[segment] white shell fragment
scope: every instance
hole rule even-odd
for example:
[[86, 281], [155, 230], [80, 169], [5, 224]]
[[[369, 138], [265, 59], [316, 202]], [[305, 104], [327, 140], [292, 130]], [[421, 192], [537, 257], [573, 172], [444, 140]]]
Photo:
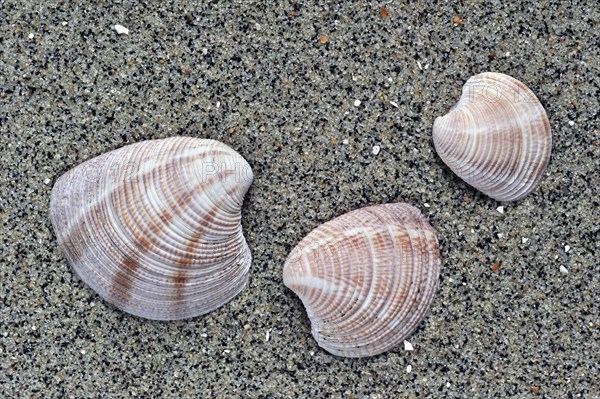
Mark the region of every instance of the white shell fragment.
[[242, 200], [253, 180], [251, 167], [236, 151], [217, 141], [184, 137], [176, 137], [132, 144], [96, 157], [72, 169], [59, 178], [53, 189], [50, 204], [50, 216], [61, 250], [80, 278], [107, 301], [129, 313], [150, 319], [165, 320], [183, 319], [207, 313], [223, 305], [239, 293], [246, 284], [251, 258], [240, 224]]
[[433, 128], [433, 140], [436, 151], [447, 166], [462, 179], [485, 194], [499, 201], [511, 201], [523, 198], [537, 186], [549, 162], [552, 142], [549, 122], [544, 108], [530, 89], [518, 80], [500, 73], [483, 73], [470, 78], [463, 87], [460, 100], [446, 116], [436, 118]]
[[424, 318], [432, 302], [438, 281], [440, 263], [438, 243], [433, 230], [419, 210], [405, 203], [397, 203], [367, 207], [347, 213], [318, 227], [306, 236], [295, 248], [286, 261], [283, 273], [284, 284], [295, 292], [303, 302], [312, 325], [312, 333], [318, 344], [332, 354], [347, 357], [363, 357], [382, 353], [400, 344], [411, 334]]
[[113, 26], [115, 30], [118, 34], [124, 34], [128, 35], [129, 33], [129, 29], [121, 25], [117, 24]]

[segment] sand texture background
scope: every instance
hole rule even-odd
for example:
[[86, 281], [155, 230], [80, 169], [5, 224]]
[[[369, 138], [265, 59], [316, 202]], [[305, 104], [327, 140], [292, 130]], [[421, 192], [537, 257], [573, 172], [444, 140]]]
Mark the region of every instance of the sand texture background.
[[[0, 396], [4, 398], [449, 398], [600, 398], [599, 291], [600, 49], [600, 14], [597, 2], [419, 1], [278, 2], [235, 1], [187, 3], [162, 2], [41, 2], [0, 0], [0, 248]], [[217, 139], [236, 149], [251, 165], [256, 176], [243, 207], [243, 228], [254, 258], [248, 286], [232, 302], [205, 316], [179, 322], [154, 322], [127, 315], [102, 300], [79, 280], [60, 252], [47, 215], [50, 194], [55, 178], [83, 161], [129, 143], [178, 135]], [[320, 349], [310, 334], [310, 325], [300, 300], [283, 285], [281, 273], [286, 255], [314, 226], [365, 205], [402, 201], [415, 205], [430, 219], [441, 244], [442, 270], [439, 289], [428, 317], [410, 338], [414, 352], [400, 347], [377, 357], [355, 360], [335, 357]], [[433, 121], [452, 107], [468, 77], [487, 70], [509, 74], [531, 87], [547, 110], [553, 134], [553, 152], [549, 167], [537, 189], [521, 201], [502, 204], [484, 196], [456, 177], [434, 152], [431, 135]], [[115, 23], [129, 28], [129, 34], [117, 34]]]

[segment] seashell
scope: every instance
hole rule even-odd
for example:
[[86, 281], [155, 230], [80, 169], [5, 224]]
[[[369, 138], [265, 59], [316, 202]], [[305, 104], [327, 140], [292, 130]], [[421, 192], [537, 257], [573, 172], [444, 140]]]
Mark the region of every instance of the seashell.
[[60, 248], [80, 278], [103, 298], [126, 312], [149, 319], [164, 320], [184, 319], [207, 313], [221, 306], [237, 295], [246, 284], [251, 255], [240, 225], [242, 200], [253, 180], [251, 166], [236, 152], [221, 142], [182, 136], [132, 144], [96, 157], [72, 169], [59, 178], [51, 192], [50, 215]]
[[437, 287], [440, 264], [438, 242], [433, 230], [419, 210], [405, 203], [398, 203], [366, 207], [344, 214], [314, 229], [298, 244], [286, 260], [283, 272], [284, 284], [296, 293], [303, 302], [312, 326], [312, 335], [320, 346], [332, 354], [347, 357], [363, 357], [383, 353], [400, 343], [413, 332], [424, 318], [432, 302]]
[[509, 76], [498, 73], [483, 73], [470, 78], [463, 87], [461, 98], [448, 114], [435, 120], [433, 128], [433, 141], [437, 152], [446, 165], [463, 180], [487, 195], [499, 201], [511, 201], [523, 198], [537, 186], [549, 162], [552, 142], [549, 122], [545, 110], [533, 92], [521, 82]]

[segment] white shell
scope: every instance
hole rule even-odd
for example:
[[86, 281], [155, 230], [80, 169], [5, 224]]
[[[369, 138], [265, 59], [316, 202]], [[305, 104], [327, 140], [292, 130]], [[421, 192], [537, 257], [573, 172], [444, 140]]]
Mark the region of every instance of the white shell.
[[544, 108], [530, 89], [516, 79], [500, 73], [483, 73], [470, 78], [463, 87], [461, 98], [448, 114], [435, 120], [433, 128], [433, 139], [436, 150], [442, 160], [462, 179], [485, 194], [499, 201], [511, 201], [523, 198], [537, 186], [549, 162], [552, 144], [549, 122]]
[[306, 236], [295, 248], [286, 261], [283, 273], [284, 284], [298, 295], [303, 302], [312, 325], [312, 333], [319, 346], [335, 355], [347, 357], [359, 357], [375, 355], [387, 351], [400, 343], [411, 334], [424, 318], [432, 302], [437, 287], [440, 265], [438, 244], [434, 231], [419, 210], [405, 203], [372, 206], [349, 212], [318, 227]]
[[240, 211], [244, 196], [252, 182], [252, 172], [247, 162], [231, 148], [217, 141], [184, 137], [175, 137], [132, 144], [96, 157], [72, 169], [60, 177], [53, 188], [50, 205], [50, 215], [60, 248], [81, 279], [107, 301], [129, 313], [150, 319], [169, 320], [198, 316], [220, 307], [239, 293], [246, 284], [251, 255], [240, 225]]

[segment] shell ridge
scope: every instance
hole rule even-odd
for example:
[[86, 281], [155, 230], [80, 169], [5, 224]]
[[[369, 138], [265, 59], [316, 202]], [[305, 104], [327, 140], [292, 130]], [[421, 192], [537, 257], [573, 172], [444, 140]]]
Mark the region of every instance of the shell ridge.
[[[388, 341], [391, 346], [395, 346], [407, 335], [411, 333], [413, 329], [410, 318], [406, 318], [414, 311], [418, 300], [416, 297], [421, 284], [421, 273], [425, 268], [421, 266], [421, 259], [412, 255], [410, 260], [415, 266], [409, 270], [412, 272], [408, 275], [403, 274], [399, 269], [400, 281], [405, 281], [406, 294], [402, 302], [397, 304], [397, 308], [405, 311], [400, 313], [397, 312], [389, 318], [389, 324], [381, 326], [380, 330], [373, 332], [370, 340], [365, 342], [366, 345], [370, 345], [378, 339]], [[419, 249], [420, 245], [415, 244], [421, 239], [415, 226], [407, 224], [404, 230], [405, 236], [408, 240], [407, 246], [411, 249], [405, 252], [401, 247], [400, 252], [416, 253], [415, 249]], [[413, 313], [418, 320], [421, 313]], [[419, 311], [419, 306], [416, 306], [417, 312]], [[410, 306], [402, 306], [408, 303]], [[375, 334], [380, 332], [380, 335]]]
[[[382, 314], [389, 307], [385, 305], [393, 304], [393, 300], [385, 302], [386, 297], [394, 296], [396, 292], [392, 288], [396, 280], [398, 268], [390, 267], [386, 265], [382, 269], [387, 271], [386, 276], [392, 278], [390, 284], [386, 284], [382, 293], [376, 295], [372, 294], [373, 288], [379, 288], [372, 286], [368, 294], [372, 295], [371, 302], [378, 301], [369, 307], [369, 313], [356, 323], [352, 323], [348, 328], [347, 333], [353, 336], [366, 324], [370, 322], [374, 323], [376, 328], [379, 320]], [[391, 247], [385, 252], [392, 255], [391, 263], [394, 264], [396, 252], [395, 249], [395, 241], [396, 235], [393, 233], [396, 231], [391, 223], [396, 219], [400, 220], [404, 219], [404, 215], [399, 215], [395, 214], [387, 207], [381, 207], [381, 213], [368, 212], [382, 224], [375, 231], [379, 233], [384, 233], [388, 236], [386, 237], [391, 243]], [[363, 346], [367, 346], [370, 342], [364, 342], [356, 339], [356, 345]], [[371, 245], [371, 250], [376, 249], [376, 246]], [[375, 240], [371, 240], [372, 245]]]

